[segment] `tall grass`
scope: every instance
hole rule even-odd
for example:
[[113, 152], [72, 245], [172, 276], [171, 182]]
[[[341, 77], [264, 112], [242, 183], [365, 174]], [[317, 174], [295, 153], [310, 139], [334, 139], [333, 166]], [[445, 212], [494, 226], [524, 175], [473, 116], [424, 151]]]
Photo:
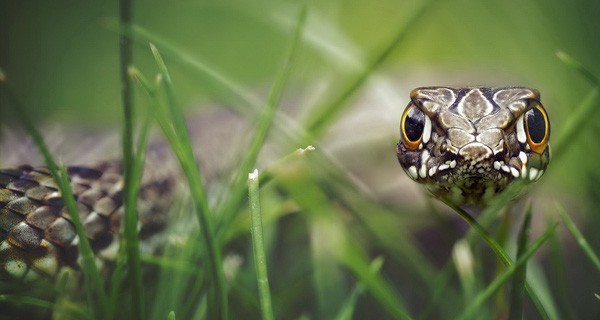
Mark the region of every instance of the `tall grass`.
[[[495, 317], [561, 319], [566, 313], [559, 300], [568, 291], [553, 293], [555, 279], [541, 271], [536, 255], [550, 238], [558, 241], [557, 222], [535, 230], [544, 215], [531, 205], [522, 213], [513, 199], [523, 195], [530, 186], [518, 180], [476, 217], [448, 201], [453, 217], [440, 216], [434, 228], [423, 228], [426, 212], [413, 212], [409, 206], [399, 206], [372, 195], [350, 170], [321, 145], [325, 132], [333, 127], [337, 119], [350, 112], [351, 101], [396, 50], [409, 50], [407, 40], [426, 24], [429, 13], [444, 5], [439, 1], [424, 1], [401, 23], [391, 38], [372, 53], [366, 65], [319, 102], [301, 125], [278, 108], [290, 88], [290, 80], [301, 68], [302, 54], [309, 49], [323, 55], [331, 54], [302, 40], [312, 13], [309, 7], [300, 9], [293, 30], [284, 30], [287, 41], [279, 61], [272, 62], [276, 70], [264, 101], [205, 57], [126, 19], [127, 23], [118, 28], [120, 35], [133, 38], [140, 52], [146, 52], [149, 41], [153, 67], [130, 66], [130, 58], [123, 57], [122, 70], [124, 87], [134, 78], [138, 86], [136, 111], [147, 114], [145, 118], [134, 115], [129, 94], [124, 94], [123, 150], [125, 167], [125, 240], [107, 293], [93, 262], [92, 252], [85, 240], [81, 243], [87, 300], [71, 313], [86, 318], [211, 319], [272, 318], [360, 319], [364, 318], [425, 319], [474, 319]], [[208, 79], [212, 85], [236, 98], [229, 108], [250, 119], [258, 119], [230, 176], [221, 177], [224, 192], [216, 196], [209, 194], [195, 155], [209, 150], [194, 150], [177, 93], [181, 80], [170, 70], [181, 66]], [[181, 166], [191, 203], [181, 199], [173, 205], [172, 223], [168, 226], [162, 256], [141, 256], [135, 206], [151, 122], [157, 123]], [[569, 146], [593, 124], [599, 82], [592, 71], [563, 52], [558, 55], [570, 69], [583, 74], [593, 87], [590, 94], [553, 135], [553, 164], [569, 154]], [[600, 264], [594, 247], [561, 206], [558, 210], [563, 222], [593, 266], [600, 272]], [[61, 173], [34, 126], [24, 114], [21, 118], [41, 149], [67, 200], [71, 199], [64, 169]], [[28, 296], [0, 295], [0, 302], [49, 309], [69, 308], [54, 302]], [[259, 163], [257, 159], [269, 143], [278, 143], [285, 152], [315, 143], [311, 146], [271, 162]], [[247, 185], [246, 173], [261, 165], [260, 186], [255, 178]], [[444, 243], [437, 249], [423, 241], [443, 236]], [[72, 215], [80, 239], [85, 239], [77, 213]], [[13, 94], [8, 95], [15, 110], [24, 109]], [[523, 221], [517, 233], [513, 225], [522, 214]], [[156, 70], [156, 81], [149, 81], [147, 75]], [[565, 259], [552, 254], [558, 265]], [[124, 291], [131, 299], [119, 299]]]

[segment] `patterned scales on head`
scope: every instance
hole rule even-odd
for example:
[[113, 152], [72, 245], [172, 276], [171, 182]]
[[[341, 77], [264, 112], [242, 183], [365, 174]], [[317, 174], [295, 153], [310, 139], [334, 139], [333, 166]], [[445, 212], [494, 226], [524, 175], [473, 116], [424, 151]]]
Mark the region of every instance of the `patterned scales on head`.
[[411, 93], [411, 101], [406, 108], [401, 119], [401, 137], [397, 147], [397, 157], [402, 167], [412, 179], [424, 184], [435, 196], [447, 198], [457, 204], [485, 205], [494, 195], [505, 189], [507, 185], [519, 177], [534, 182], [542, 176], [549, 161], [549, 148], [548, 141], [550, 129], [548, 117], [540, 101], [540, 94], [535, 90], [521, 87], [493, 88], [484, 87], [468, 88], [424, 87], [415, 89]]

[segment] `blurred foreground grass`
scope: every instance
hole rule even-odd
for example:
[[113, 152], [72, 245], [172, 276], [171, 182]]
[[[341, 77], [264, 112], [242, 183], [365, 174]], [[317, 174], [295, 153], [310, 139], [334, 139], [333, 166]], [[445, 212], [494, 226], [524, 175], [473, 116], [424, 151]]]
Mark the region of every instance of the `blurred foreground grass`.
[[[593, 111], [599, 101], [584, 99], [596, 86], [554, 55], [559, 49], [581, 61], [588, 73], [600, 75], [598, 31], [600, 6], [590, 1], [528, 1], [436, 1], [337, 1], [309, 2], [304, 35], [295, 52], [287, 81], [278, 82], [301, 4], [296, 2], [180, 2], [166, 4], [155, 0], [136, 4], [134, 17], [136, 41], [134, 64], [140, 75], [150, 79], [159, 72], [165, 80], [166, 70], [158, 65], [147, 44], [152, 41], [164, 57], [173, 86], [165, 89], [163, 83], [138, 87], [135, 99], [138, 113], [148, 112], [153, 104], [166, 108], [184, 106], [186, 113], [206, 118], [215, 104], [227, 107], [244, 119], [248, 128], [230, 128], [232, 132], [247, 130], [245, 139], [195, 146], [196, 153], [220, 155], [226, 148], [235, 150], [228, 171], [207, 187], [207, 200], [193, 191], [196, 207], [210, 218], [223, 270], [230, 319], [259, 318], [261, 314], [250, 237], [250, 219], [245, 194], [246, 175], [256, 165], [261, 171], [260, 199], [266, 257], [274, 318], [364, 319], [399, 318], [504, 318], [523, 308], [527, 318], [594, 318], [600, 314], [600, 274], [592, 257], [598, 250], [600, 172], [597, 167], [599, 123]], [[550, 239], [527, 263], [526, 289], [521, 268], [504, 267], [478, 234], [466, 234], [467, 225], [441, 205], [422, 196], [423, 192], [405, 177], [395, 159], [393, 143], [397, 140], [397, 124], [411, 88], [424, 85], [527, 85], [539, 89], [552, 122], [553, 137], [568, 136], [561, 143], [563, 154], [554, 159], [543, 179], [532, 188], [531, 234], [521, 230], [523, 205], [514, 206], [512, 214], [492, 209], [486, 222], [479, 220], [498, 247], [514, 261], [533, 253], [535, 239]], [[67, 1], [16, 3], [0, 0], [1, 67], [6, 73], [15, 94], [38, 123], [60, 123], [66, 126], [119, 128], [120, 117], [117, 4]], [[206, 318], [211, 309], [220, 307], [207, 302], [215, 281], [210, 251], [205, 245], [208, 230], [197, 228], [194, 207], [184, 200], [178, 206], [165, 253], [159, 257], [141, 257], [147, 273], [143, 279], [145, 313], [148, 318], [164, 319], [172, 310], [179, 319]], [[2, 296], [1, 306], [17, 312], [32, 305], [48, 308], [58, 316], [77, 318], [89, 312], [62, 293], [56, 301]], [[574, 219], [582, 234], [575, 241], [561, 225], [553, 234], [550, 225], [559, 219], [557, 203]], [[126, 280], [113, 308], [116, 318], [131, 317], [130, 283]], [[273, 126], [265, 142], [255, 131], [255, 123]], [[192, 160], [185, 139], [178, 147], [188, 165]], [[313, 144], [317, 150], [299, 157], [293, 151]], [[274, 95], [282, 93], [281, 104], [264, 94], [274, 85]], [[585, 125], [569, 126], [569, 120], [584, 115]], [[10, 125], [3, 104], [0, 115], [4, 125]], [[583, 250], [576, 244], [585, 238], [588, 244]], [[589, 114], [576, 111], [587, 105]], [[274, 118], [264, 115], [271, 106]], [[176, 120], [162, 125], [176, 127]], [[521, 308], [513, 301], [525, 301]]]

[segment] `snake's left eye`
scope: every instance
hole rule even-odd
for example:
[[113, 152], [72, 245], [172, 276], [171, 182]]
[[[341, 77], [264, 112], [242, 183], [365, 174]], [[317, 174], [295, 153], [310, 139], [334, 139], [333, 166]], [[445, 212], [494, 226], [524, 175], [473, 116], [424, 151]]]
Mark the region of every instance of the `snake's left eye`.
[[527, 142], [533, 151], [540, 154], [543, 153], [546, 148], [548, 142], [550, 131], [550, 127], [547, 114], [542, 105], [538, 102], [533, 102], [534, 104], [533, 108], [526, 112], [524, 118], [524, 125], [527, 136]]
[[409, 150], [416, 150], [422, 141], [429, 139], [428, 135], [424, 138], [424, 133], [427, 129], [431, 130], [431, 128], [426, 128], [428, 123], [428, 119], [422, 111], [412, 103], [410, 103], [405, 110], [401, 119], [401, 133], [404, 144]]

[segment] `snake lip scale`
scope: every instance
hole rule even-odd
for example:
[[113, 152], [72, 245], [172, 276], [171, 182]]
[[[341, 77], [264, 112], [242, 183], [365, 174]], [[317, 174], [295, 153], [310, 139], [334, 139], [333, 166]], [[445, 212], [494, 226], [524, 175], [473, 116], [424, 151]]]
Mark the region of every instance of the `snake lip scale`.
[[444, 197], [460, 205], [464, 204], [484, 206], [493, 196], [502, 191], [515, 179], [538, 180], [546, 170], [550, 157], [550, 148], [548, 142], [550, 134], [550, 122], [537, 90], [523, 87], [464, 87], [460, 88], [440, 87], [421, 87], [411, 91], [410, 100], [402, 116], [400, 126], [400, 138], [396, 151], [400, 164], [410, 178], [422, 184], [436, 197]]

